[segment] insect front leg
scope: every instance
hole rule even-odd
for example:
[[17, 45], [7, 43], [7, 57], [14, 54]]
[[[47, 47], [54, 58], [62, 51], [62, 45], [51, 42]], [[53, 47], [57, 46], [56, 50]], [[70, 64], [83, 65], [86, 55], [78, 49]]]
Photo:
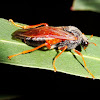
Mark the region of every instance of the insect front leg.
[[86, 65], [86, 63], [83, 56], [78, 50], [74, 49], [72, 49], [72, 50], [82, 57], [84, 64], [84, 66], [88, 72], [93, 78], [94, 80], [95, 77], [94, 76], [89, 70]]
[[36, 25], [32, 25], [24, 26], [17, 24], [11, 19], [9, 19], [10, 22], [16, 26], [24, 29], [36, 28], [36, 27], [44, 25], [44, 26], [48, 26], [48, 24], [46, 23], [41, 23]]

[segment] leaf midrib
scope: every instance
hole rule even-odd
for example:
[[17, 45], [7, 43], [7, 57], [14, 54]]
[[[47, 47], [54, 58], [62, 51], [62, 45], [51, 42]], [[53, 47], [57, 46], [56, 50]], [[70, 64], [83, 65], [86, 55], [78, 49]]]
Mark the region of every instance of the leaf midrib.
[[18, 45], [22, 45], [27, 46], [26, 44], [22, 43], [15, 42], [4, 40], [0, 40], [0, 42], [10, 43]]
[[[18, 45], [28, 46], [26, 44], [22, 43], [15, 42], [4, 40], [0, 40], [0, 42], [10, 43]], [[100, 61], [100, 58], [89, 56], [83, 55], [83, 57], [90, 59], [91, 59], [95, 60]], [[68, 51], [67, 54], [71, 55], [70, 51], [69, 53]], [[79, 55], [75, 53], [76, 56], [80, 56]]]

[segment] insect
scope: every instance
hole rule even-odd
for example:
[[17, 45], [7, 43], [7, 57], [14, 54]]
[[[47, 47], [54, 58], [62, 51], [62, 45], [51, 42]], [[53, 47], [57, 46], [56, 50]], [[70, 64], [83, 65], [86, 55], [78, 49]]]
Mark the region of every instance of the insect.
[[[86, 63], [82, 54], [77, 50], [75, 48], [80, 45], [81, 45], [85, 50], [88, 45], [89, 44], [88, 39], [77, 27], [73, 26], [62, 26], [56, 27], [50, 26], [46, 23], [43, 23], [35, 25], [22, 26], [17, 24], [11, 19], [9, 21], [16, 26], [21, 28], [23, 29], [20, 29], [14, 32], [14, 37], [19, 39], [24, 40], [25, 43], [32, 46], [36, 46], [36, 47], [30, 50], [23, 51], [17, 54], [16, 54], [9, 56], [8, 55], [8, 59], [12, 59], [11, 58], [21, 54], [25, 54], [36, 50], [43, 47], [47, 47], [47, 49], [57, 49], [62, 50], [55, 58], [53, 62], [54, 71], [56, 72], [55, 62], [58, 57], [66, 50], [72, 50], [82, 57], [84, 64], [84, 66], [88, 73], [94, 78], [95, 78], [94, 76], [89, 70], [86, 65]], [[95, 43], [92, 44], [96, 45]]]

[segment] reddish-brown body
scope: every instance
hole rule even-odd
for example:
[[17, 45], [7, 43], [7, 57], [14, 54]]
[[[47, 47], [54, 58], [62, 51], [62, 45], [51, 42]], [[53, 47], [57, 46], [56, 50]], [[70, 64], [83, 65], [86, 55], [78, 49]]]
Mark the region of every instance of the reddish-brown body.
[[[68, 40], [72, 41], [70, 40], [74, 41], [77, 40], [77, 37], [76, 37], [72, 34], [67, 31], [63, 30], [66, 28], [64, 27], [57, 27], [45, 26], [41, 26], [43, 27], [39, 27], [30, 29], [26, 29], [22, 30], [24, 29], [18, 30], [15, 32], [14, 33], [14, 37], [21, 39], [24, 39], [25, 41], [29, 40], [28, 41], [30, 40], [35, 41], [41, 41], [42, 44], [43, 42], [43, 41], [49, 44], [47, 46], [48, 49], [52, 49], [50, 45], [52, 45], [65, 41], [66, 40], [70, 41]], [[37, 45], [38, 47], [38, 42]]]
[[63, 30], [63, 27], [51, 27], [47, 26], [44, 26], [40, 27], [27, 30], [26, 28], [26, 30], [23, 35], [22, 33], [21, 35], [26, 37], [30, 37], [35, 38], [33, 37], [39, 38], [39, 37], [43, 38], [44, 37], [49, 40], [50, 38], [50, 40], [53, 39], [57, 38], [58, 39], [65, 40], [69, 39], [67, 40], [75, 40], [76, 38], [76, 37]]
[[[87, 70], [91, 75], [94, 78], [93, 74], [90, 72], [86, 66], [85, 60], [84, 59], [81, 53], [75, 49], [78, 45], [82, 45], [82, 46], [85, 50], [88, 45], [88, 40], [84, 34], [82, 34], [82, 32], [77, 28], [73, 26], [66, 26], [56, 27], [48, 26], [48, 24], [44, 23], [39, 24], [30, 26], [22, 26], [14, 23], [13, 20], [10, 19], [11, 22], [18, 27], [20, 27], [24, 29], [20, 29], [14, 32], [13, 36], [16, 38], [18, 38], [24, 40], [24, 42], [28, 44], [29, 43], [31, 44], [29, 45], [35, 46], [33, 45], [37, 46], [36, 48], [29, 50], [27, 50], [17, 54], [9, 56], [8, 58], [10, 59], [15, 56], [22, 54], [28, 53], [36, 50], [40, 48], [45, 46], [49, 49], [51, 49], [56, 48], [61, 50], [63, 51], [59, 53], [55, 58], [53, 62], [54, 71], [56, 71], [55, 62], [56, 60], [66, 49], [71, 50], [71, 49], [81, 56], [83, 60], [84, 64], [84, 65]], [[45, 26], [40, 26], [43, 25]]]

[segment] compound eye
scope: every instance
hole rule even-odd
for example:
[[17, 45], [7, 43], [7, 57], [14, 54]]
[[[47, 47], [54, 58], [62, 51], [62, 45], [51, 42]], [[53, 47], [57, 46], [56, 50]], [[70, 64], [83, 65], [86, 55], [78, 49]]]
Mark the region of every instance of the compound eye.
[[85, 42], [85, 47], [87, 47], [88, 46], [88, 42]]
[[88, 45], [88, 42], [85, 42], [85, 45]]
[[87, 45], [90, 43], [86, 42], [86, 46]]

